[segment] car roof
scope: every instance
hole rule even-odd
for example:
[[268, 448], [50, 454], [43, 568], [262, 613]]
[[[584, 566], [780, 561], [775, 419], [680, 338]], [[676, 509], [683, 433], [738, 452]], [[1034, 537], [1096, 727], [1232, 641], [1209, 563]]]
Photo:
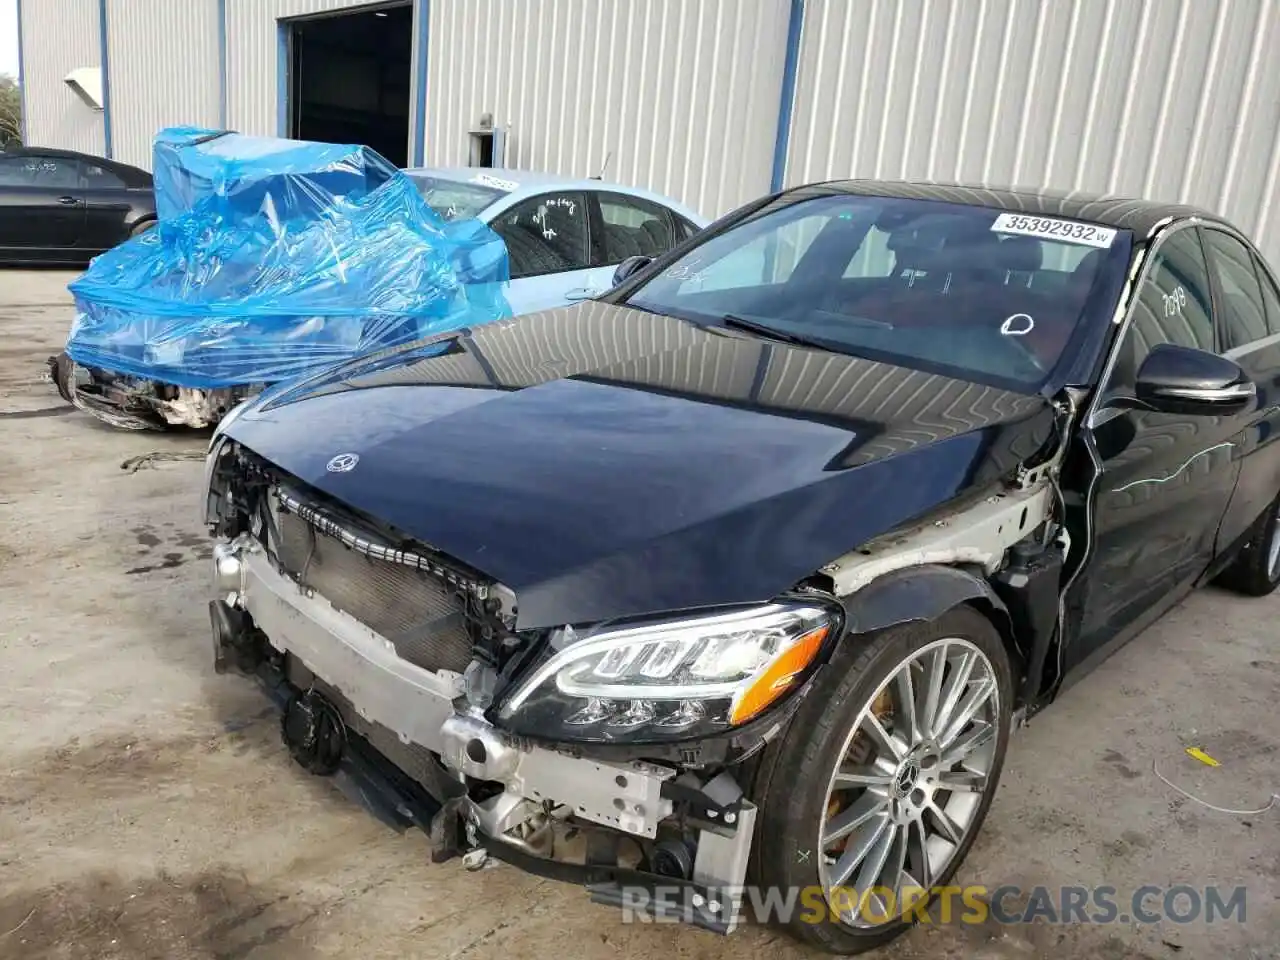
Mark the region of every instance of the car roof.
[[1228, 221], [1206, 210], [1193, 206], [1133, 198], [1050, 189], [927, 181], [894, 181], [859, 179], [812, 184], [787, 191], [782, 195], [797, 199], [807, 194], [820, 195], [849, 194], [893, 198], [930, 200], [978, 206], [1034, 215], [1065, 217], [1132, 231], [1140, 239], [1148, 237], [1155, 230], [1169, 221], [1193, 217], [1232, 226]]
[[549, 173], [508, 168], [462, 167], [424, 168], [407, 168], [406, 173], [412, 176], [432, 177], [499, 190], [513, 201], [553, 189], [560, 190], [609, 191], [646, 199], [670, 208], [700, 226], [705, 226], [709, 220], [672, 198], [649, 190], [594, 178], [581, 178]]
[[507, 168], [465, 167], [443, 167], [439, 168], [413, 168], [405, 171], [411, 175], [429, 176], [459, 182], [476, 182], [480, 186], [488, 186], [500, 189], [496, 184], [479, 182], [477, 178], [486, 177], [496, 181], [504, 181], [514, 186], [503, 192], [513, 192], [530, 188], [556, 187], [560, 188], [571, 187], [590, 189], [599, 189], [603, 181], [548, 173]]

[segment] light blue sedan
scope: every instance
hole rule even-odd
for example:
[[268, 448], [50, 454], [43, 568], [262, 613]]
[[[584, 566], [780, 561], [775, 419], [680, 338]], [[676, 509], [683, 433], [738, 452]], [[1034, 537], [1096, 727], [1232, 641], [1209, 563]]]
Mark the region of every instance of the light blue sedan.
[[525, 171], [482, 168], [408, 170], [430, 207], [447, 220], [475, 217], [488, 224], [507, 244], [511, 280], [506, 298], [515, 315], [561, 306], [597, 296], [611, 288], [615, 267], [630, 256], [657, 257], [707, 225], [707, 219], [671, 199], [652, 192], [591, 179], [578, 179]]

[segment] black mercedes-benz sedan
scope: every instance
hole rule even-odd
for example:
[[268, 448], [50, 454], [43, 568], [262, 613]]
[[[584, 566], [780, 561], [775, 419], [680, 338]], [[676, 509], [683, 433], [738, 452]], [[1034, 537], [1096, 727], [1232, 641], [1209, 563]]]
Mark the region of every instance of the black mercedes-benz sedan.
[[29, 147], [0, 152], [0, 264], [44, 264], [82, 266], [96, 255], [155, 225], [156, 217], [151, 174], [139, 168], [100, 157], [51, 148]]
[[430, 339], [275, 388], [235, 409], [213, 437], [206, 465], [206, 521], [218, 541], [212, 614], [216, 666], [261, 676], [283, 704], [283, 737], [306, 770], [358, 776], [431, 832], [436, 856], [493, 857], [588, 886], [594, 899], [730, 931], [751, 903], [799, 904], [783, 917], [797, 936], [837, 953], [857, 953], [902, 932], [963, 861], [991, 805], [1011, 730], [1200, 584], [1215, 579], [1248, 596], [1269, 594], [1280, 580], [1280, 299], [1273, 273], [1240, 231], [1205, 211], [1133, 200], [943, 185], [856, 181], [805, 186], [768, 197], [732, 214], [655, 262], [624, 262], [616, 289], [599, 300]]

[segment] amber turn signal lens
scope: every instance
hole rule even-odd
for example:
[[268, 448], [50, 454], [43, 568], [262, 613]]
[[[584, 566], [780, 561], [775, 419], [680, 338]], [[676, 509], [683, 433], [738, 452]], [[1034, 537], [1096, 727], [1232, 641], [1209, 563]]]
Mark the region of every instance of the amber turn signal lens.
[[807, 633], [769, 665], [764, 672], [736, 697], [729, 714], [729, 722], [733, 725], [741, 724], [755, 717], [787, 691], [798, 677], [817, 655], [829, 631], [829, 626], [824, 625]]

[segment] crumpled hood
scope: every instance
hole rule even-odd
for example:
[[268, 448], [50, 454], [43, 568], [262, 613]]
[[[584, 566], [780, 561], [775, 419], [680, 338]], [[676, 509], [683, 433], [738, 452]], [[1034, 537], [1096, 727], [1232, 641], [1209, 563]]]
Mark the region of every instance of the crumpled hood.
[[270, 394], [227, 427], [229, 436], [315, 488], [488, 574], [516, 591], [519, 627], [530, 628], [769, 599], [837, 556], [974, 486], [1006, 474], [1048, 440], [1053, 412], [1044, 399], [820, 350], [784, 345], [601, 303], [590, 303], [483, 326], [456, 338], [364, 363]]

